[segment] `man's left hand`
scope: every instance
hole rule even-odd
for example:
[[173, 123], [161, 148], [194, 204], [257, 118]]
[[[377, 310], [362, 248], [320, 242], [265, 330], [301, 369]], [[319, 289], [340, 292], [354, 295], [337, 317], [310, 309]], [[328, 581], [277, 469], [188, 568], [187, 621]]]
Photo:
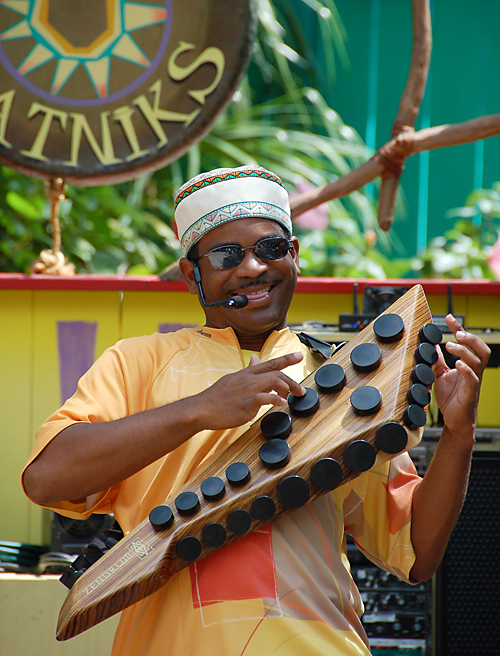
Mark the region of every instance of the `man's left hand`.
[[449, 329], [453, 332], [456, 342], [451, 341], [446, 343], [446, 348], [449, 353], [458, 357], [455, 368], [451, 369], [446, 365], [443, 354], [439, 351], [439, 359], [435, 367], [436, 379], [434, 389], [436, 401], [443, 415], [444, 423], [452, 433], [468, 435], [474, 430], [476, 422], [479, 393], [482, 377], [490, 355], [490, 349], [478, 336], [464, 331], [459, 322], [450, 314], [445, 318]]

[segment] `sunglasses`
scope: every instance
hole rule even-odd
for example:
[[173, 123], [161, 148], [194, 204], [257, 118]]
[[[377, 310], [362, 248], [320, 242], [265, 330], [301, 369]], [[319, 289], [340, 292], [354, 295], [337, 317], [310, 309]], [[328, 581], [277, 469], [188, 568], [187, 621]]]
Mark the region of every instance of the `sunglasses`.
[[199, 258], [208, 257], [211, 264], [215, 269], [226, 270], [237, 267], [243, 260], [245, 251], [249, 249], [253, 249], [256, 256], [263, 261], [275, 261], [283, 258], [294, 249], [292, 240], [281, 237], [268, 237], [260, 240], [253, 246], [244, 247], [234, 244], [230, 244], [215, 248]]

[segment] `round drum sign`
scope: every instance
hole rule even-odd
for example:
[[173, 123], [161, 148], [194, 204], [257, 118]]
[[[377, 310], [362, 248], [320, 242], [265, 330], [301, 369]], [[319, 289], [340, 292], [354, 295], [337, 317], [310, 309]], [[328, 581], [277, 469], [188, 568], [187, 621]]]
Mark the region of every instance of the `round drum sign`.
[[251, 0], [0, 0], [0, 161], [26, 174], [47, 179], [61, 177], [70, 184], [89, 185], [116, 183], [159, 168], [177, 159], [206, 134], [230, 101], [244, 74], [249, 61], [257, 23]]

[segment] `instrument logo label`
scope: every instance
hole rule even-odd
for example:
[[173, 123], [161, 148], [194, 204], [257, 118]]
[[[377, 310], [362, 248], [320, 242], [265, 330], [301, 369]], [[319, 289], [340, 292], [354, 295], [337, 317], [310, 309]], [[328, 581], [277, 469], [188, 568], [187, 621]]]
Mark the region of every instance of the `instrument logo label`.
[[143, 559], [147, 557], [153, 550], [153, 548], [142, 540], [137, 537], [128, 548], [130, 552], [137, 556], [139, 559]]
[[126, 553], [107, 570], [101, 574], [98, 578], [85, 589], [85, 594], [91, 594], [92, 591], [97, 589], [101, 584], [105, 582], [113, 575], [120, 571], [123, 566], [135, 556], [141, 559], [145, 558], [155, 549], [139, 538], [136, 538], [128, 548], [128, 553]]

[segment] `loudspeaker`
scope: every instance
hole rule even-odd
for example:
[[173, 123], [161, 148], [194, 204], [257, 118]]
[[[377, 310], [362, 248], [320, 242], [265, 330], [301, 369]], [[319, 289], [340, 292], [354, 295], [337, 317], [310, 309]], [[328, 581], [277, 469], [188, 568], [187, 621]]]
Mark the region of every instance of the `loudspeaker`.
[[435, 628], [434, 635], [434, 656], [499, 656], [500, 652], [500, 445], [489, 445], [483, 450], [476, 449], [473, 454], [469, 485], [463, 509], [458, 522], [451, 536], [445, 555], [435, 578], [434, 603]]
[[72, 519], [58, 514], [54, 512], [52, 515], [51, 538], [51, 551], [69, 554], [82, 554], [88, 545], [99, 532], [112, 527], [114, 522], [114, 515], [102, 514], [92, 514], [88, 519], [82, 520]]
[[378, 315], [385, 311], [387, 308], [409, 290], [409, 287], [396, 287], [374, 286], [365, 286], [363, 292], [363, 313], [366, 314]]

